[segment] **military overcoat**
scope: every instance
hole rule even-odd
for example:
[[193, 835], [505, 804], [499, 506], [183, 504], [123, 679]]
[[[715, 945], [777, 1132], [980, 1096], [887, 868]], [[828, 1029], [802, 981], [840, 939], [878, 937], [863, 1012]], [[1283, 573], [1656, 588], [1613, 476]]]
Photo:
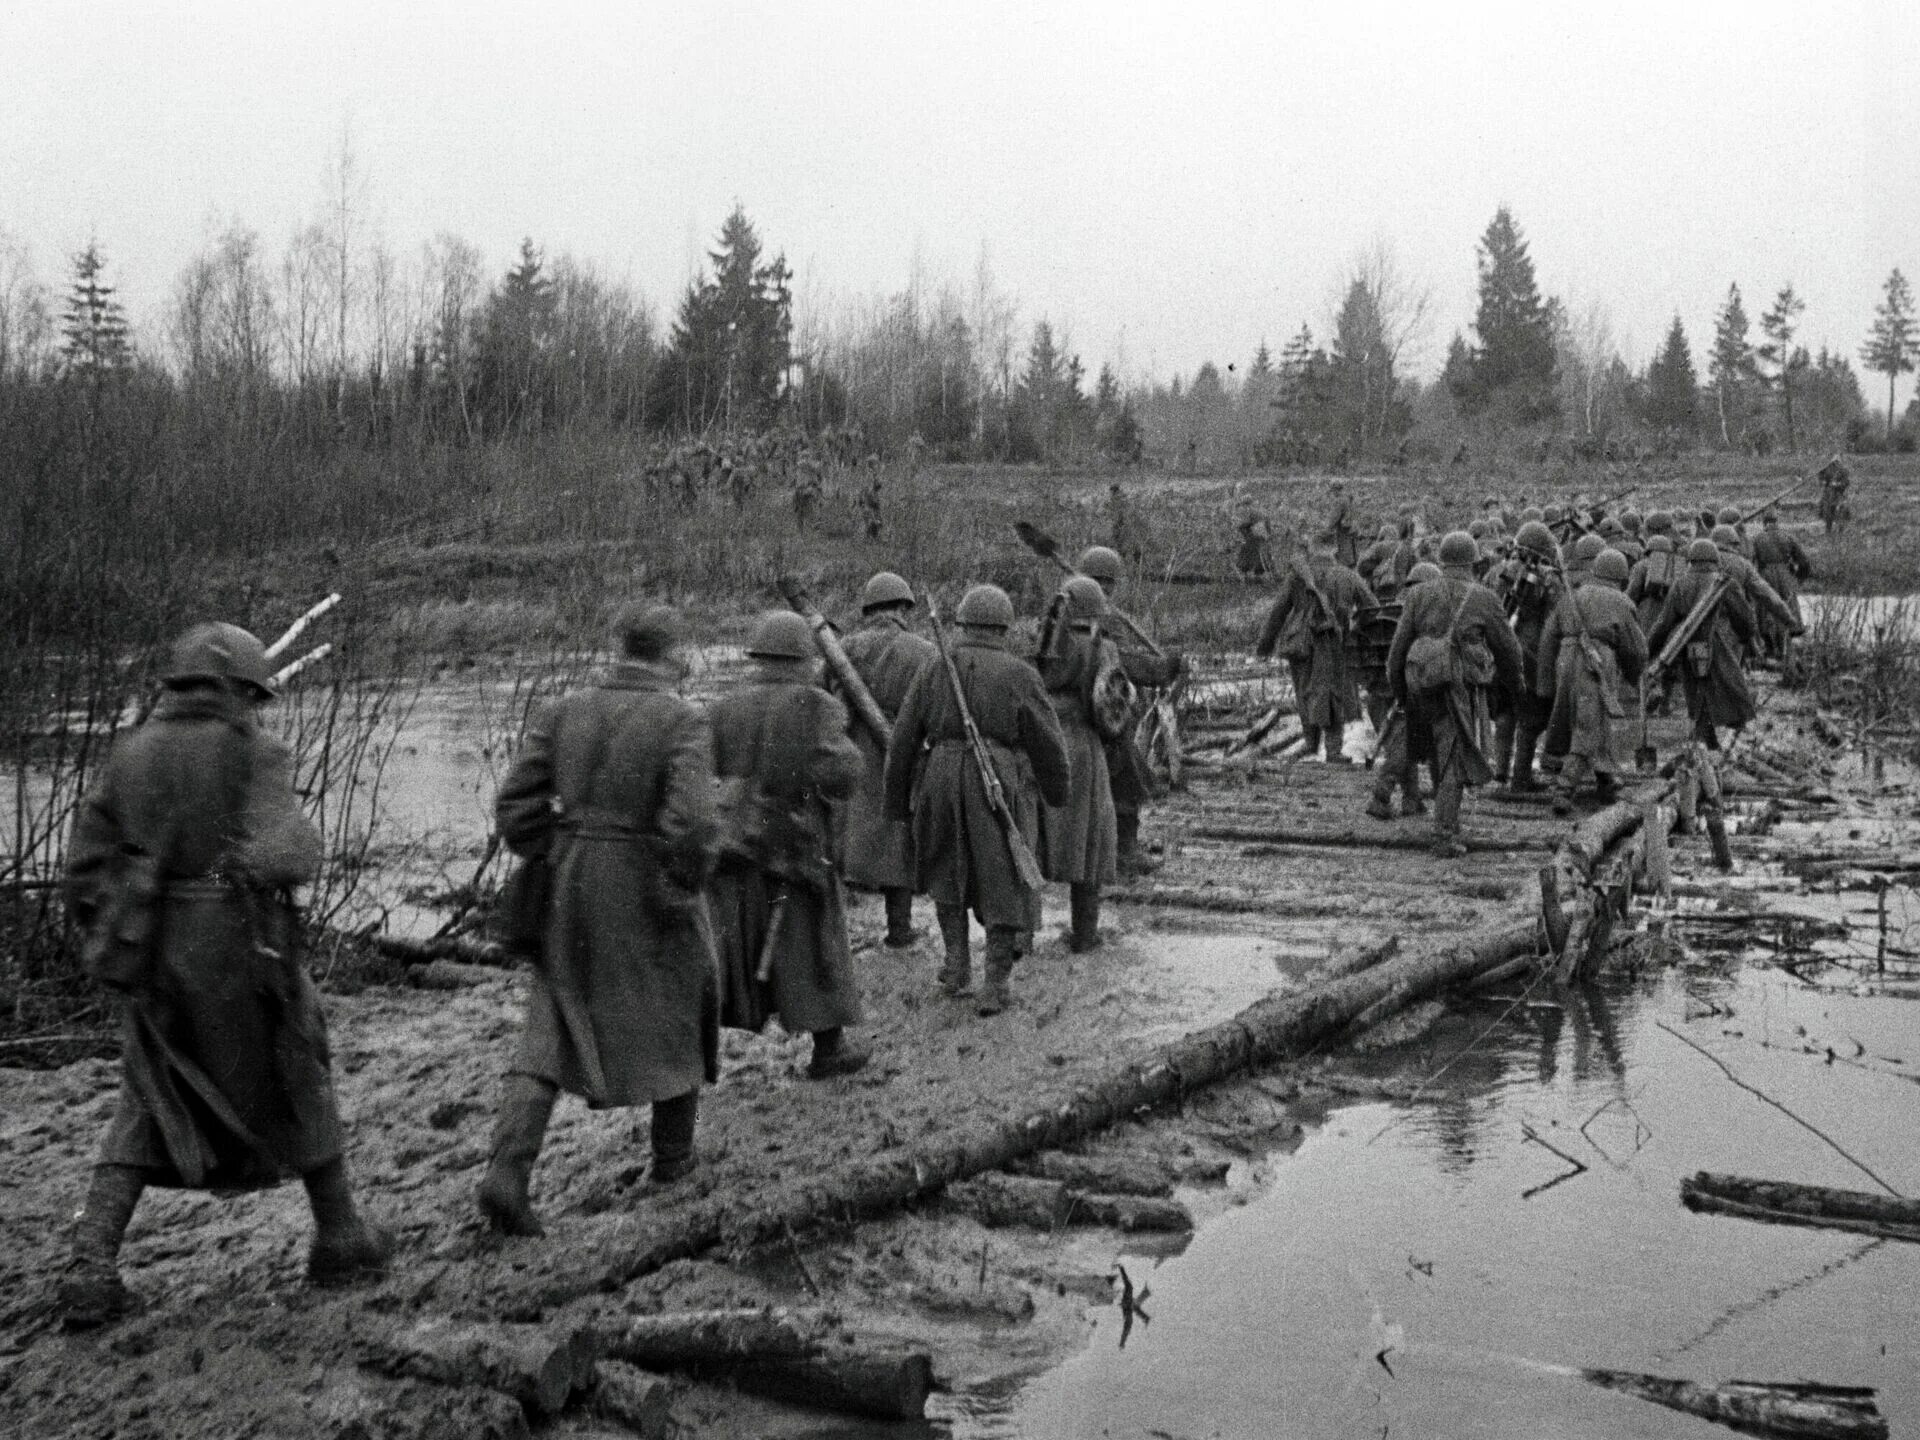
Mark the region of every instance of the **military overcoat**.
[[[1345, 725], [1361, 715], [1357, 682], [1349, 654], [1357, 618], [1374, 604], [1374, 597], [1357, 573], [1330, 558], [1319, 557], [1288, 568], [1282, 593], [1270, 610], [1255, 652], [1264, 658], [1280, 650], [1289, 661], [1300, 720], [1304, 726], [1320, 729]], [[1303, 567], [1313, 583], [1301, 574]]]
[[[1695, 664], [1691, 655], [1683, 654], [1678, 661], [1690, 715], [1718, 726], [1743, 727], [1756, 713], [1749, 682], [1740, 662], [1740, 646], [1754, 639], [1754, 615], [1740, 584], [1728, 585], [1706, 627], [1708, 635], [1695, 637], [1694, 644], [1706, 646], [1704, 667]], [[1703, 566], [1687, 569], [1670, 589], [1661, 613], [1646, 638], [1651, 653], [1658, 654], [1671, 630], [1688, 616], [1713, 582], [1716, 570]]]
[[1052, 653], [1041, 657], [1040, 668], [1066, 744], [1071, 778], [1068, 797], [1062, 805], [1045, 804], [1040, 817], [1042, 869], [1048, 880], [1067, 883], [1111, 883], [1117, 876], [1117, 824], [1105, 743], [1094, 727], [1088, 702], [1097, 665], [1120, 663], [1113, 643], [1095, 632], [1091, 622], [1081, 622], [1056, 635]]
[[1617, 775], [1629, 771], [1643, 736], [1637, 683], [1647, 661], [1646, 640], [1628, 596], [1603, 581], [1589, 580], [1555, 606], [1542, 630], [1536, 664], [1538, 693], [1553, 700], [1545, 742], [1548, 753], [1584, 756], [1598, 774]]
[[[856, 717], [848, 732], [861, 753], [862, 768], [858, 787], [839, 808], [840, 850], [845, 876], [850, 883], [870, 889], [911, 888], [916, 880], [911, 828], [905, 821], [889, 820], [885, 813], [885, 748]], [[893, 721], [921, 668], [938, 660], [935, 645], [910, 631], [899, 616], [883, 615], [844, 637], [843, 649], [883, 714]]]

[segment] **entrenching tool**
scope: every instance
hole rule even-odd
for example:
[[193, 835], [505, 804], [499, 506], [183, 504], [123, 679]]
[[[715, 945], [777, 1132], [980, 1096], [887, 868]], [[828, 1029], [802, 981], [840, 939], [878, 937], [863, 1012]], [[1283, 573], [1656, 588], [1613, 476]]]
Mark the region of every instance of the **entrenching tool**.
[[1744, 524], [1761, 515], [1768, 509], [1777, 504], [1814, 479], [1827, 467], [1840, 459], [1840, 455], [1836, 452], [1814, 470], [1806, 472], [1785, 489], [1755, 508], [1744, 513], [1739, 523]]
[[808, 622], [821, 655], [846, 695], [854, 713], [884, 749], [891, 745], [892, 735], [891, 725], [853, 666], [831, 624], [812, 604], [804, 585], [795, 577], [783, 574], [776, 582], [777, 588], [792, 609]]
[[1651, 770], [1657, 762], [1657, 755], [1646, 739], [1646, 702], [1648, 694], [1659, 686], [1666, 672], [1684, 652], [1687, 646], [1707, 622], [1731, 583], [1730, 577], [1722, 571], [1715, 576], [1708, 589], [1669, 636], [1660, 653], [1651, 660], [1641, 676], [1641, 716], [1642, 744], [1636, 752], [1636, 763], [1642, 770]]

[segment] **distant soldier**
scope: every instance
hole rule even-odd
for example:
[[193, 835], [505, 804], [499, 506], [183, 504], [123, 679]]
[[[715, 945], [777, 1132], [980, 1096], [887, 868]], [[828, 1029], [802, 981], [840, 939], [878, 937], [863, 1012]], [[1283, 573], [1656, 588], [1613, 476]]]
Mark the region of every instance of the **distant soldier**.
[[1236, 526], [1240, 539], [1234, 562], [1234, 570], [1244, 580], [1264, 579], [1274, 573], [1274, 564], [1271, 524], [1265, 515], [1249, 508], [1241, 516]]
[[909, 481], [917, 479], [924, 465], [928, 444], [919, 431], [915, 430], [910, 434], [907, 444], [907, 472]]
[[1456, 531], [1445, 536], [1440, 548], [1441, 579], [1418, 586], [1407, 598], [1388, 664], [1395, 697], [1408, 717], [1413, 757], [1429, 759], [1434, 775], [1435, 854], [1449, 859], [1467, 853], [1459, 835], [1459, 812], [1464, 786], [1485, 784], [1492, 772], [1480, 748], [1486, 713], [1485, 689], [1492, 684], [1511, 696], [1522, 686], [1523, 656], [1498, 599], [1470, 576], [1477, 549], [1468, 533]]
[[614, 628], [620, 657], [593, 686], [564, 696], [536, 715], [495, 802], [498, 827], [507, 844], [520, 855], [542, 857], [551, 874], [551, 897], [518, 1051], [512, 1062], [477, 1203], [491, 1229], [524, 1237], [543, 1233], [527, 1190], [559, 1090], [580, 1096], [592, 1108], [651, 1106], [652, 1181], [670, 1184], [693, 1169], [699, 1086], [717, 1079], [718, 1033], [714, 955], [701, 891], [712, 869], [716, 843], [710, 727], [702, 712], [676, 693], [684, 672], [681, 619], [667, 606], [639, 602], [621, 611]]
[[[1178, 654], [1158, 654], [1122, 640], [1117, 626], [1103, 627], [1116, 648], [1122, 670], [1138, 694], [1139, 702], [1110, 733], [1101, 732], [1116, 817], [1119, 871], [1127, 875], [1147, 874], [1158, 867], [1138, 843], [1142, 812], [1152, 795], [1149, 764], [1136, 739], [1138, 723], [1144, 715], [1147, 692], [1173, 685], [1185, 671], [1185, 660]], [[1095, 579], [1109, 604], [1114, 601], [1125, 575], [1120, 556], [1108, 548], [1095, 546], [1083, 552], [1075, 565], [1080, 573]]]
[[1581, 784], [1591, 775], [1602, 802], [1613, 799], [1619, 778], [1633, 766], [1639, 719], [1638, 682], [1648, 658], [1645, 637], [1625, 588], [1629, 570], [1622, 554], [1609, 548], [1595, 559], [1591, 576], [1557, 601], [1540, 638], [1536, 666], [1540, 694], [1552, 702], [1547, 748], [1565, 756], [1554, 797], [1554, 812], [1568, 815]]
[[[1734, 582], [1726, 588], [1707, 622], [1688, 644], [1680, 668], [1695, 739], [1712, 749], [1719, 749], [1718, 727], [1742, 728], [1756, 713], [1749, 683], [1740, 662], [1740, 647], [1752, 639], [1755, 627], [1752, 609], [1741, 586]], [[1663, 609], [1646, 637], [1649, 650], [1657, 656], [1671, 631], [1685, 619], [1708, 590], [1723, 561], [1715, 542], [1705, 538], [1692, 541], [1687, 552], [1688, 568], [1669, 591]]]
[[[1409, 740], [1409, 728], [1404, 711], [1392, 707], [1391, 688], [1386, 678], [1386, 661], [1391, 655], [1391, 637], [1382, 651], [1380, 691], [1388, 703], [1373, 720], [1379, 735], [1379, 763], [1372, 793], [1365, 813], [1379, 820], [1394, 820], [1393, 795], [1396, 787], [1402, 792], [1401, 816], [1412, 817], [1425, 814], [1427, 808], [1421, 797], [1417, 766]], [[1412, 567], [1402, 592], [1401, 605], [1414, 587], [1443, 578], [1440, 568], [1423, 560]], [[1399, 605], [1384, 613], [1393, 614], [1397, 631]], [[1369, 690], [1369, 708], [1374, 704], [1375, 694]]]
[[115, 992], [121, 1020], [121, 1088], [73, 1237], [72, 1256], [58, 1291], [62, 1319], [69, 1328], [97, 1327], [128, 1313], [134, 1302], [118, 1274], [118, 1253], [139, 1199], [148, 1185], [221, 1192], [270, 1188], [296, 1176], [303, 1181], [316, 1223], [307, 1276], [322, 1285], [385, 1268], [392, 1242], [360, 1217], [351, 1194], [320, 1002], [300, 960], [301, 924], [289, 892], [319, 872], [323, 840], [293, 793], [287, 748], [261, 731], [255, 712], [274, 695], [271, 667], [259, 639], [235, 625], [206, 623], [185, 633], [173, 648], [161, 698], [147, 721], [115, 743], [102, 775], [81, 801], [68, 847], [66, 896], [83, 934], [88, 972]]
[[1640, 559], [1643, 553], [1643, 546], [1629, 531], [1621, 519], [1609, 516], [1599, 524], [1598, 532], [1608, 548], [1614, 549], [1626, 560], [1629, 568]]
[[1359, 552], [1359, 527], [1344, 479], [1334, 478], [1330, 484], [1332, 506], [1327, 528], [1332, 533], [1332, 554], [1339, 565], [1350, 569], [1357, 563]]
[[[1799, 630], [1804, 630], [1804, 618], [1800, 604], [1800, 584], [1812, 576], [1811, 561], [1798, 539], [1780, 528], [1778, 513], [1771, 507], [1763, 514], [1763, 531], [1752, 540], [1752, 561], [1761, 576], [1777, 593]], [[1783, 623], [1779, 615], [1770, 611], [1761, 617], [1763, 644], [1784, 659], [1789, 636], [1798, 630]]]
[[1382, 524], [1374, 542], [1359, 554], [1354, 567], [1355, 573], [1368, 584], [1377, 599], [1384, 601], [1393, 599], [1404, 580], [1404, 571], [1397, 570], [1392, 563], [1401, 548], [1400, 533], [1394, 524]]
[[1784, 599], [1745, 556], [1737, 534], [1730, 525], [1716, 526], [1710, 537], [1718, 549], [1718, 562], [1721, 569], [1731, 575], [1746, 597], [1755, 619], [1755, 630], [1750, 640], [1756, 646], [1760, 643], [1761, 627], [1771, 622], [1787, 635], [1800, 635], [1805, 628], [1796, 610], [1789, 608]]
[[795, 469], [791, 499], [797, 527], [802, 533], [811, 529], [824, 492], [820, 462], [810, 447], [802, 450]]
[[1827, 535], [1844, 527], [1851, 518], [1851, 510], [1846, 498], [1851, 478], [1847, 469], [1837, 458], [1830, 461], [1817, 472], [1822, 487], [1817, 512]]
[[1106, 754], [1108, 730], [1124, 741], [1125, 714], [1095, 718], [1106, 697], [1098, 692], [1102, 675], [1119, 667], [1118, 652], [1100, 630], [1107, 613], [1106, 597], [1097, 580], [1078, 574], [1063, 585], [1037, 660], [1066, 743], [1070, 772], [1069, 794], [1063, 803], [1045, 805], [1040, 816], [1042, 870], [1048, 880], [1068, 884], [1071, 904], [1070, 951], [1083, 954], [1099, 947], [1100, 888], [1117, 878], [1117, 827]]
[[[1734, 547], [1744, 558], [1748, 552], [1748, 537], [1742, 513], [1738, 506], [1729, 504], [1721, 507], [1715, 517], [1715, 528], [1725, 527], [1731, 531], [1734, 537]], [[1730, 547], [1716, 540], [1723, 553]]]
[[[906, 949], [917, 939], [910, 915], [916, 875], [911, 829], [905, 821], [887, 818], [885, 800], [886, 748], [856, 719], [849, 731], [865, 763], [859, 787], [842, 810], [842, 854], [847, 881], [883, 894], [886, 919], [885, 945]], [[861, 596], [862, 624], [842, 641], [849, 660], [884, 715], [893, 721], [922, 668], [939, 663], [935, 645], [908, 629], [915, 598], [907, 581], [892, 572], [879, 572], [866, 583]]]
[[[1040, 918], [1041, 892], [1022, 881], [980, 774], [945, 661], [927, 665], [916, 678], [897, 716], [885, 773], [888, 816], [912, 822], [918, 891], [933, 898], [946, 953], [939, 984], [949, 997], [971, 994], [972, 972], [968, 911], [987, 929], [986, 982], [976, 1006], [981, 1014], [997, 1014], [1010, 1004], [1009, 981], [1015, 965], [1030, 949]], [[1065, 804], [1072, 780], [1065, 739], [1039, 673], [1005, 649], [1014, 609], [1005, 592], [988, 584], [969, 589], [955, 613], [962, 633], [950, 653], [966, 707], [991, 757], [993, 771], [1026, 846], [1038, 850], [1040, 804]]]
[[1107, 504], [1111, 546], [1114, 551], [1138, 564], [1143, 553], [1141, 541], [1128, 501], [1118, 482], [1110, 484]]
[[762, 614], [746, 644], [752, 672], [710, 706], [715, 772], [719, 780], [723, 846], [709, 895], [722, 983], [721, 1020], [730, 1027], [757, 1031], [773, 1016], [788, 1034], [811, 1034], [810, 1079], [848, 1074], [866, 1064], [867, 1055], [846, 1042], [843, 1030], [863, 1018], [852, 962], [841, 874], [833, 862], [830, 802], [851, 797], [859, 783], [863, 759], [847, 734], [848, 716], [840, 701], [818, 686], [818, 651], [808, 621], [788, 610]]
[[860, 497], [860, 505], [864, 520], [867, 539], [878, 539], [882, 532], [882, 512], [884, 475], [879, 455], [871, 455], [867, 457], [865, 478]]
[[1277, 654], [1288, 660], [1307, 754], [1315, 754], [1323, 744], [1328, 763], [1351, 763], [1342, 751], [1344, 727], [1362, 714], [1348, 651], [1357, 619], [1375, 604], [1359, 575], [1335, 558], [1339, 532], [1327, 530], [1314, 537], [1309, 559], [1290, 564], [1282, 593], [1270, 610], [1254, 653], [1263, 658]]
[[1570, 584], [1578, 584], [1589, 572], [1592, 563], [1607, 546], [1605, 540], [1597, 534], [1589, 532], [1580, 535], [1569, 545], [1562, 545], [1562, 565]]
[[1493, 586], [1507, 613], [1522, 656], [1522, 685], [1504, 697], [1494, 741], [1493, 779], [1507, 785], [1510, 794], [1527, 794], [1541, 788], [1533, 772], [1536, 749], [1550, 719], [1550, 706], [1540, 693], [1537, 660], [1540, 638], [1558, 596], [1553, 538], [1542, 521], [1524, 521], [1516, 536], [1513, 554], [1495, 578]]

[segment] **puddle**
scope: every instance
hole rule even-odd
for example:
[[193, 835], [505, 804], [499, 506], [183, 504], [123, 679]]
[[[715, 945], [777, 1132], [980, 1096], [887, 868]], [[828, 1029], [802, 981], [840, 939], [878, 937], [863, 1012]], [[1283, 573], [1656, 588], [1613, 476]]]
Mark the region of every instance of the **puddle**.
[[[1520, 1363], [1605, 1367], [1708, 1380], [1805, 1378], [1874, 1386], [1896, 1435], [1920, 1426], [1920, 1247], [1690, 1214], [1679, 1204], [1679, 1179], [1701, 1168], [1864, 1190], [1874, 1183], [1804, 1129], [1729, 1082], [1708, 1060], [1659, 1027], [1664, 1022], [1713, 1052], [1739, 1075], [1825, 1131], [1903, 1192], [1920, 1191], [1920, 1008], [1806, 986], [1779, 970], [1703, 954], [1676, 968], [1579, 992], [1539, 987], [1454, 1014], [1423, 1043], [1419, 1075], [1443, 1070], [1430, 1102], [1345, 1108], [1271, 1173], [1271, 1185], [1251, 1203], [1204, 1226], [1185, 1253], [1148, 1270], [1150, 1322], [1135, 1323], [1123, 1349], [1118, 1308], [1094, 1309], [1087, 1351], [1007, 1395], [970, 1395], [950, 1413], [954, 1436], [1163, 1437], [1238, 1436], [1715, 1436], [1728, 1431]], [[1572, 1167], [1523, 1135], [1523, 1125], [1590, 1168], [1554, 1183]]]

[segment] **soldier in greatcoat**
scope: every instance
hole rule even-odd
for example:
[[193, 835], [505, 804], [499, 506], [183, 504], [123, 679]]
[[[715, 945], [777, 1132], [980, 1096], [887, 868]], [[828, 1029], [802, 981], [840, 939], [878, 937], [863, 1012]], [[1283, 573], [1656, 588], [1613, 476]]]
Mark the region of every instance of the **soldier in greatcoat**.
[[1731, 525], [1721, 524], [1715, 527], [1710, 536], [1718, 550], [1720, 568], [1733, 577], [1737, 587], [1741, 589], [1754, 616], [1755, 627], [1751, 642], [1756, 647], [1761, 640], [1764, 626], [1772, 623], [1788, 636], [1802, 634], [1805, 628], [1796, 612], [1763, 576], [1743, 552], [1741, 537]]
[[[1803, 631], [1804, 619], [1800, 604], [1800, 584], [1812, 575], [1811, 561], [1799, 540], [1780, 528], [1778, 513], [1770, 506], [1763, 516], [1763, 529], [1752, 540], [1752, 562], [1759, 574], [1779, 596], [1794, 625]], [[1779, 615], [1769, 613], [1763, 618], [1761, 627], [1764, 641], [1769, 649], [1784, 657], [1789, 639], [1797, 630], [1784, 623]]]
[[579, 1096], [593, 1109], [651, 1105], [651, 1179], [668, 1184], [693, 1169], [699, 1086], [717, 1079], [719, 997], [712, 939], [702, 893], [717, 849], [711, 733], [703, 712], [677, 694], [684, 672], [681, 619], [667, 606], [641, 603], [621, 611], [614, 630], [620, 658], [590, 687], [564, 696], [535, 715], [495, 801], [501, 836], [516, 853], [546, 867], [550, 885], [521, 1039], [510, 1069], [478, 1203], [491, 1229], [518, 1236], [543, 1233], [528, 1198], [529, 1182], [559, 1090]]
[[863, 757], [847, 734], [848, 716], [843, 704], [820, 686], [817, 648], [808, 622], [790, 611], [770, 611], [757, 620], [746, 649], [755, 666], [745, 679], [711, 706], [715, 767], [722, 795], [724, 844], [709, 896], [723, 985], [723, 1022], [754, 1031], [776, 1016], [787, 1033], [812, 1035], [808, 1078], [822, 1079], [854, 1072], [866, 1063], [866, 1053], [847, 1041], [844, 1032], [863, 1018], [853, 965], [841, 872], [833, 859], [831, 803], [849, 798], [859, 785]]
[[1314, 538], [1308, 560], [1289, 563], [1282, 592], [1269, 613], [1254, 653], [1263, 658], [1279, 653], [1288, 661], [1307, 754], [1315, 754], [1324, 742], [1327, 763], [1350, 763], [1341, 748], [1346, 725], [1360, 716], [1361, 708], [1350, 650], [1357, 619], [1375, 603], [1359, 575], [1335, 558], [1336, 532], [1325, 530]]
[[1099, 946], [1100, 887], [1117, 879], [1115, 813], [1104, 738], [1095, 724], [1095, 681], [1100, 668], [1119, 665], [1118, 653], [1100, 629], [1108, 610], [1104, 593], [1093, 578], [1081, 574], [1065, 582], [1050, 633], [1044, 636], [1037, 662], [1067, 745], [1071, 782], [1065, 803], [1045, 805], [1040, 817], [1042, 870], [1048, 880], [1068, 884], [1071, 908], [1070, 951], [1083, 954]]
[[258, 638], [235, 625], [195, 626], [174, 645], [160, 700], [148, 720], [114, 746], [103, 775], [81, 801], [67, 855], [67, 899], [86, 939], [85, 964], [120, 999], [122, 1043], [121, 1089], [78, 1221], [59, 1299], [64, 1322], [75, 1329], [107, 1323], [133, 1308], [116, 1263], [137, 1203], [147, 1185], [228, 1192], [272, 1187], [296, 1176], [303, 1180], [316, 1222], [308, 1278], [324, 1285], [385, 1267], [392, 1241], [358, 1214], [349, 1185], [324, 1017], [300, 958], [301, 925], [290, 891], [318, 873], [323, 842], [293, 793], [288, 750], [260, 729], [256, 712], [274, 693], [270, 662]]
[[[1407, 598], [1389, 656], [1388, 671], [1395, 698], [1408, 718], [1413, 757], [1429, 759], [1434, 776], [1435, 854], [1454, 858], [1466, 852], [1459, 836], [1459, 811], [1465, 786], [1485, 784], [1492, 772], [1480, 748], [1489, 685], [1513, 697], [1523, 682], [1523, 655], [1498, 598], [1471, 576], [1478, 549], [1468, 534], [1458, 530], [1445, 536], [1438, 552], [1442, 578], [1418, 586]], [[1409, 658], [1416, 641], [1445, 642], [1455, 654], [1449, 679], [1440, 684], [1418, 684], [1423, 677], [1409, 674]]]
[[[986, 928], [986, 981], [976, 1003], [981, 1014], [997, 1014], [1010, 1004], [1009, 980], [1016, 962], [1029, 951], [1040, 919], [1041, 892], [1021, 879], [969, 742], [945, 661], [923, 668], [897, 715], [885, 773], [888, 815], [912, 821], [919, 891], [933, 898], [945, 948], [940, 987], [951, 997], [971, 993], [970, 913]], [[965, 705], [991, 758], [992, 768], [1019, 833], [1030, 850], [1039, 847], [1039, 806], [1066, 803], [1072, 782], [1066, 741], [1038, 671], [1005, 649], [1015, 613], [1005, 592], [989, 584], [970, 588], [955, 613], [961, 632], [950, 653]]]
[[[916, 875], [911, 829], [905, 821], [888, 819], [885, 804], [886, 748], [856, 718], [848, 732], [862, 755], [863, 767], [859, 786], [841, 809], [841, 854], [846, 881], [883, 894], [886, 920], [885, 944], [894, 948], [910, 948], [917, 936], [911, 920]], [[857, 674], [884, 715], [893, 721], [922, 667], [938, 663], [937, 647], [908, 628], [915, 601], [911, 586], [897, 574], [881, 571], [867, 582], [861, 595], [862, 625], [845, 636], [842, 645]]]
[[[1711, 616], [1689, 643], [1679, 663], [1695, 739], [1712, 749], [1719, 749], [1718, 727], [1742, 728], [1756, 713], [1749, 683], [1740, 662], [1740, 647], [1751, 640], [1755, 629], [1753, 611], [1738, 581], [1726, 587]], [[1713, 541], [1703, 538], [1692, 541], [1687, 552], [1688, 568], [1668, 592], [1663, 609], [1646, 637], [1650, 652], [1659, 654], [1670, 632], [1687, 617], [1720, 572], [1723, 558]]]
[[1623, 593], [1629, 570], [1623, 555], [1609, 548], [1594, 560], [1590, 577], [1559, 599], [1542, 630], [1536, 662], [1537, 686], [1553, 704], [1548, 729], [1548, 748], [1565, 756], [1554, 797], [1555, 813], [1567, 814], [1582, 783], [1591, 775], [1601, 800], [1612, 800], [1620, 777], [1629, 771], [1642, 731], [1637, 685], [1648, 658], [1645, 639], [1631, 600]]
[[[1365, 813], [1378, 820], [1394, 820], [1393, 795], [1397, 787], [1402, 793], [1400, 816], [1411, 817], [1427, 813], [1420, 791], [1418, 768], [1409, 740], [1409, 725], [1405, 713], [1393, 707], [1391, 691], [1386, 678], [1392, 631], [1381, 648], [1378, 672], [1381, 692], [1386, 700], [1374, 722], [1379, 733], [1376, 778]], [[1378, 616], [1393, 616], [1394, 630], [1406, 596], [1417, 586], [1443, 577], [1438, 565], [1423, 560], [1412, 567], [1401, 593], [1401, 604], [1376, 612]]]

